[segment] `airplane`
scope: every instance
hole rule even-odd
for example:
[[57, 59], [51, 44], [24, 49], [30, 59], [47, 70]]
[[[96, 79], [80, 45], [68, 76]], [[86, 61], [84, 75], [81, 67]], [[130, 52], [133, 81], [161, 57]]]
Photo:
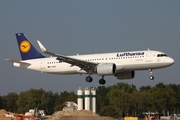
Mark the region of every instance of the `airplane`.
[[147, 49], [147, 50], [136, 51], [120, 52], [107, 53], [93, 54], [79, 55], [79, 54], [72, 56], [66, 56], [48, 51], [38, 39], [37, 42], [42, 52], [51, 56], [47, 57], [41, 54], [32, 44], [25, 35], [24, 33], [15, 33], [18, 44], [22, 60], [19, 61], [17, 60], [6, 59], [6, 61], [14, 63], [13, 64], [13, 66], [30, 70], [37, 71], [42, 72], [40, 73], [59, 74], [63, 75], [76, 74], [87, 74], [87, 77], [84, 79], [88, 82], [92, 82], [93, 78], [91, 76], [92, 74], [96, 74], [103, 77], [99, 80], [100, 85], [101, 83], [103, 86], [106, 82], [104, 78], [106, 76], [112, 75], [116, 77], [117, 79], [122, 80], [133, 79], [135, 76], [135, 71], [140, 70], [149, 70], [149, 76], [150, 80], [154, 80], [154, 76], [152, 74], [152, 70], [157, 69], [164, 68], [170, 66], [174, 64], [174, 60], [170, 57], [169, 57], [164, 53], [159, 51], [151, 50]]

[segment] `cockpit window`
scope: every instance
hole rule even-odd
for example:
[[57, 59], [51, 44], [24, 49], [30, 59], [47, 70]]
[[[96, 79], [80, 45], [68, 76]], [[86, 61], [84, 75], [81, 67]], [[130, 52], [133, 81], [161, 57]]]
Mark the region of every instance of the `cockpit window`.
[[166, 54], [158, 54], [157, 57], [161, 57], [168, 56]]

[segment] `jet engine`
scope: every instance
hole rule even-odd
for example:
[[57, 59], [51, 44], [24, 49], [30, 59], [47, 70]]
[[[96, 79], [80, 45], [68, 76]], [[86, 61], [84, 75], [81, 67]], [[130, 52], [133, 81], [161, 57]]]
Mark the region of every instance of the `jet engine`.
[[115, 74], [115, 76], [118, 77], [116, 78], [121, 80], [128, 79], [133, 79], [135, 76], [135, 71], [126, 71], [124, 72], [120, 72]]
[[113, 63], [104, 63], [97, 65], [97, 74], [100, 75], [114, 75], [116, 72], [116, 65]]

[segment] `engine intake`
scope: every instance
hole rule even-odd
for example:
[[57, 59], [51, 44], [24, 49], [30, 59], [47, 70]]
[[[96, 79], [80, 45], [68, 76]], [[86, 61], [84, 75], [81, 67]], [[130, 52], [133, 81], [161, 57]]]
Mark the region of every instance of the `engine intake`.
[[97, 65], [97, 74], [100, 75], [114, 75], [116, 72], [116, 65], [113, 63], [104, 63]]

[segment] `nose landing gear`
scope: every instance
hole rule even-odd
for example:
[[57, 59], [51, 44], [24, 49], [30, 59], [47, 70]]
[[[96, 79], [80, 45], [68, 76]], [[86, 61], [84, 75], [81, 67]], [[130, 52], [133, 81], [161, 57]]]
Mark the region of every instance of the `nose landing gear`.
[[154, 76], [149, 76], [149, 79], [152, 80], [154, 79]]
[[154, 79], [154, 76], [152, 74], [152, 69], [149, 69], [149, 75], [150, 73], [149, 79], [152, 80]]

